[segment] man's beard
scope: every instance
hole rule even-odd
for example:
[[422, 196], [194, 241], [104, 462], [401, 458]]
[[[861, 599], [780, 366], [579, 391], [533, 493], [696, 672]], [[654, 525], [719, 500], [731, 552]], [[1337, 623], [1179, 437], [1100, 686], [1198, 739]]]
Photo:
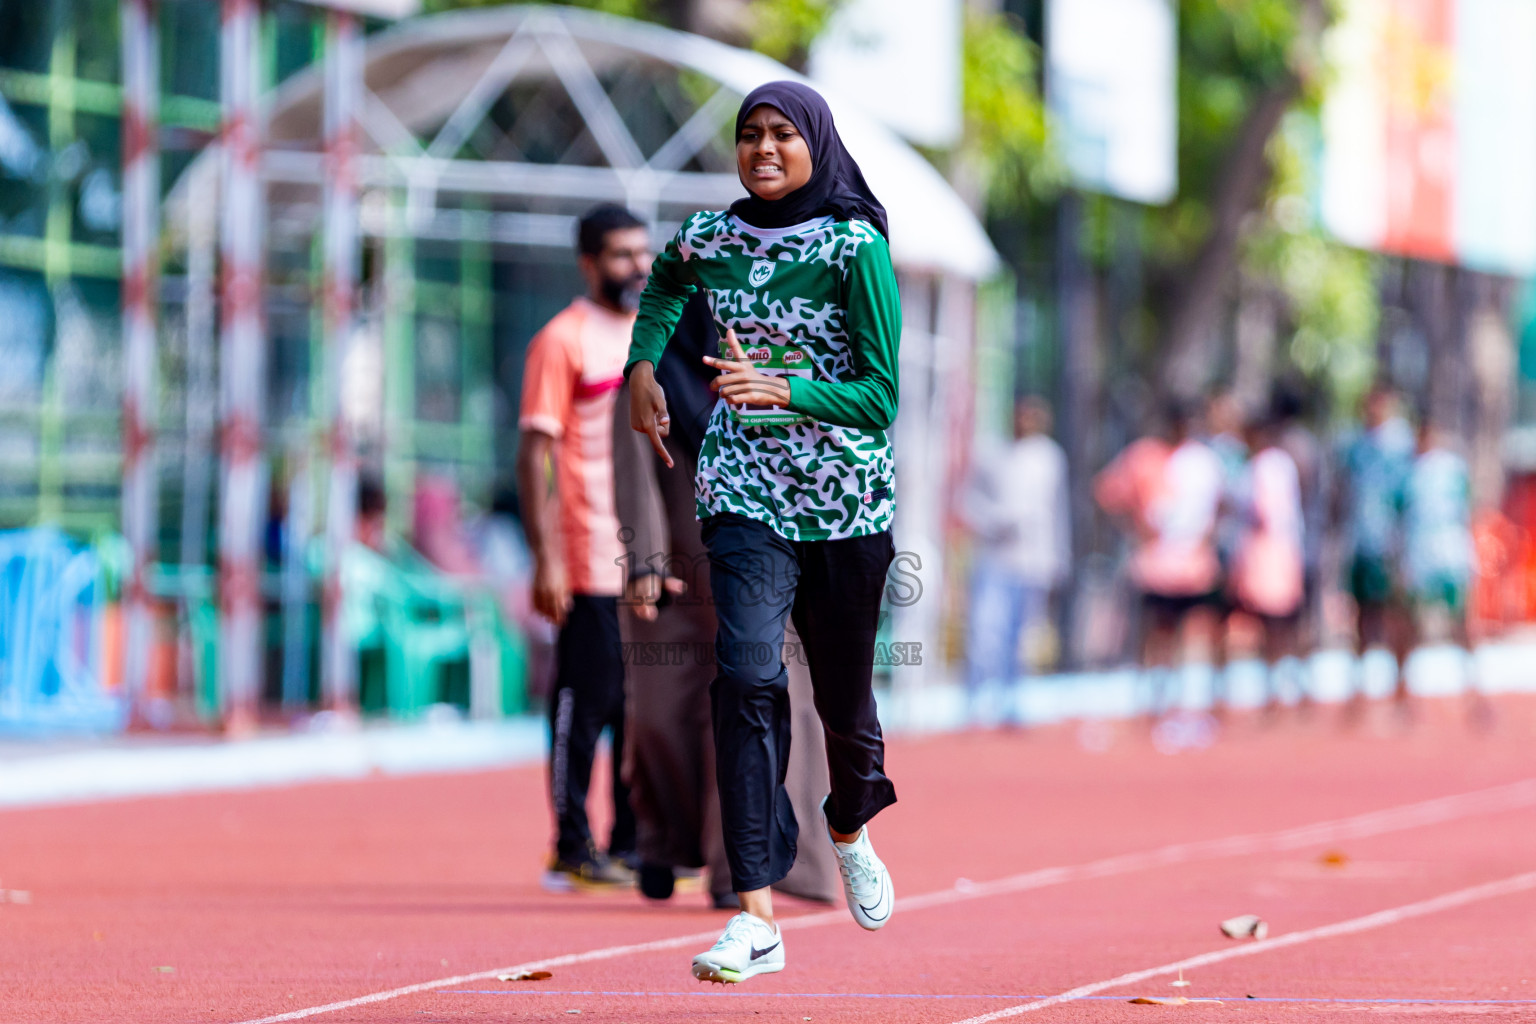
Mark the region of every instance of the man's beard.
[[638, 309], [640, 297], [647, 280], [647, 275], [635, 275], [630, 277], [616, 279], [604, 277], [600, 286], [600, 293], [605, 303], [615, 308], [633, 312]]

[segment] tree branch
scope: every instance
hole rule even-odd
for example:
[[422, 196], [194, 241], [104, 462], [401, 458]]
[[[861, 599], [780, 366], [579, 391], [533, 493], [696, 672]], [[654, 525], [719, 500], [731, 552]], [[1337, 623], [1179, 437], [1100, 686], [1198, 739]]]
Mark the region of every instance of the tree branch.
[[1160, 383], [1165, 392], [1180, 397], [1195, 397], [1207, 382], [1209, 369], [1216, 361], [1210, 345], [1221, 311], [1221, 301], [1235, 266], [1244, 220], [1260, 204], [1271, 173], [1266, 148], [1285, 113], [1300, 96], [1305, 81], [1319, 72], [1321, 37], [1330, 17], [1322, 0], [1304, 0], [1290, 57], [1290, 72], [1256, 97], [1223, 164], [1211, 206], [1212, 228], [1194, 256], [1177, 272], [1160, 339], [1163, 370]]
[[1299, 95], [1300, 81], [1291, 75], [1286, 81], [1263, 92], [1251, 107], [1224, 164], [1211, 208], [1212, 226], [1209, 235], [1182, 271], [1178, 272], [1159, 347], [1165, 361], [1161, 384], [1168, 393], [1187, 398], [1197, 394], [1206, 382], [1205, 376], [1212, 363], [1207, 343], [1219, 316], [1221, 299], [1234, 266], [1244, 218], [1257, 206], [1270, 175], [1265, 149], [1285, 112]]

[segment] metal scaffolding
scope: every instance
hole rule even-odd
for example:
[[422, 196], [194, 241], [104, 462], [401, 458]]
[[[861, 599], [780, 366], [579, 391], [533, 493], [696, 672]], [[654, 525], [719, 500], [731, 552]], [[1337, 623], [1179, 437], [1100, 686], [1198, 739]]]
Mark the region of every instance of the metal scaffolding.
[[122, 678], [131, 710], [136, 711], [145, 694], [153, 624], [146, 576], [156, 557], [157, 507], [156, 426], [158, 417], [157, 358], [160, 217], [159, 130], [159, 33], [154, 0], [124, 0], [120, 8], [123, 81], [122, 146], [123, 173], [122, 236], [123, 398], [122, 528], [129, 548], [130, 565], [124, 593], [125, 642], [123, 648]]
[[226, 712], [237, 729], [252, 725], [263, 676], [260, 557], [263, 518], [268, 506], [262, 435], [266, 339], [263, 310], [265, 187], [260, 171], [263, 127], [260, 101], [258, 0], [224, 0], [221, 33], [221, 95], [224, 116], [220, 144], [223, 171], [221, 205], [222, 313], [221, 332], [221, 457], [218, 666]]
[[326, 85], [324, 129], [328, 171], [324, 197], [324, 373], [326, 434], [329, 459], [329, 482], [326, 509], [326, 566], [322, 593], [321, 682], [324, 703], [334, 711], [352, 711], [357, 704], [355, 651], [341, 619], [344, 581], [341, 555], [354, 540], [358, 470], [355, 443], [343, 406], [344, 372], [356, 323], [359, 254], [357, 157], [360, 135], [357, 114], [362, 87], [362, 35], [356, 16], [346, 12], [331, 12], [328, 21], [324, 62]]

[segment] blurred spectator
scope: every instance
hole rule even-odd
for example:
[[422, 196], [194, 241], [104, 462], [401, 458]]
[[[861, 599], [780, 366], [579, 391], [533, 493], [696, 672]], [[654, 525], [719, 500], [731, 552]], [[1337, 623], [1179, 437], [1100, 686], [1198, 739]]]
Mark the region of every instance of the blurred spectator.
[[1301, 392], [1293, 386], [1283, 385], [1277, 389], [1272, 402], [1271, 415], [1276, 431], [1275, 443], [1289, 455], [1296, 466], [1301, 497], [1304, 580], [1304, 596], [1299, 625], [1298, 644], [1305, 650], [1321, 640], [1321, 576], [1327, 521], [1329, 477], [1325, 451], [1317, 436], [1304, 422], [1305, 402]]
[[967, 648], [967, 687], [973, 718], [978, 713], [982, 691], [988, 683], [1000, 683], [1009, 695], [1007, 706], [1017, 715], [1018, 654], [1021, 640], [1047, 628], [1050, 592], [1066, 578], [1071, 559], [1070, 518], [1066, 457], [1061, 447], [1051, 438], [1052, 410], [1042, 398], [1025, 398], [1015, 406], [1012, 443], [979, 450], [963, 506], [963, 513], [976, 539]]
[[1239, 488], [1247, 468], [1249, 447], [1245, 431], [1246, 417], [1236, 396], [1230, 392], [1219, 392], [1207, 404], [1205, 422], [1205, 442], [1221, 463], [1223, 486], [1216, 533], [1217, 550], [1224, 575], [1229, 572], [1245, 528], [1241, 514]]
[[716, 630], [707, 561], [695, 514], [693, 479], [702, 427], [717, 399], [707, 382], [714, 373], [701, 359], [716, 350], [717, 340], [705, 294], [698, 291], [689, 301], [656, 375], [672, 371], [664, 386], [674, 426], [670, 448], [678, 465], [670, 471], [653, 451], [647, 436], [631, 429], [628, 385], [621, 386], [613, 415], [615, 502], [625, 544], [627, 576], [619, 629], [626, 645], [626, 778], [636, 816], [640, 889], [649, 899], [671, 898], [678, 870], [709, 866], [712, 899], [719, 908], [734, 900], [721, 830], [715, 782], [709, 687], [716, 673], [714, 662], [698, 655], [705, 648], [712, 649]]
[[1298, 629], [1304, 594], [1303, 516], [1300, 477], [1295, 461], [1279, 443], [1283, 425], [1272, 418], [1255, 425], [1249, 432], [1249, 443], [1255, 455], [1247, 464], [1237, 489], [1241, 530], [1229, 578], [1229, 591], [1237, 608], [1257, 619], [1263, 630], [1263, 656], [1269, 671], [1269, 697], [1271, 704], [1279, 694], [1278, 663], [1298, 654]]
[[[1237, 553], [1247, 528], [1245, 500], [1240, 493], [1248, 466], [1249, 446], [1246, 430], [1248, 420], [1236, 395], [1230, 391], [1219, 391], [1211, 396], [1205, 407], [1203, 440], [1218, 459], [1222, 472], [1221, 491], [1217, 509], [1215, 541], [1221, 579], [1230, 582]], [[1219, 674], [1226, 666], [1228, 637], [1236, 604], [1231, 586], [1218, 587], [1210, 602], [1214, 618], [1213, 661]]]
[[[627, 385], [620, 393], [614, 418], [616, 504], [628, 550], [627, 612], [619, 618], [626, 646], [626, 775], [637, 820], [641, 891], [651, 899], [671, 896], [679, 869], [708, 866], [710, 897], [716, 909], [739, 906], [726, 857], [716, 776], [709, 687], [718, 671], [713, 652], [717, 628], [707, 555], [696, 511], [693, 477], [705, 429], [717, 399], [708, 382], [718, 373], [701, 360], [717, 352], [719, 341], [706, 294], [698, 290], [690, 299], [654, 374], [666, 393], [672, 425], [668, 446], [677, 464], [670, 470], [652, 449], [648, 436], [631, 428]], [[798, 822], [823, 822], [821, 803], [829, 787], [824, 736], [804, 658], [787, 657], [792, 735], [785, 784]], [[774, 890], [828, 903], [842, 891], [835, 857], [828, 843], [803, 843], [789, 873]]]
[[[1386, 645], [1397, 659], [1397, 696], [1406, 697], [1405, 669], [1413, 632], [1399, 569], [1403, 550], [1403, 505], [1415, 447], [1413, 431], [1401, 413], [1398, 394], [1388, 385], [1376, 385], [1365, 399], [1363, 433], [1350, 444], [1345, 455], [1344, 519], [1350, 551], [1348, 586], [1357, 608], [1357, 656], [1373, 646]], [[1356, 669], [1361, 674], [1356, 693], [1364, 694], [1363, 657]]]
[[1470, 476], [1467, 461], [1454, 450], [1445, 434], [1427, 421], [1420, 429], [1418, 452], [1407, 481], [1405, 507], [1405, 550], [1404, 573], [1415, 613], [1417, 640], [1449, 638], [1464, 648], [1470, 648], [1467, 624], [1468, 600], [1474, 565], [1473, 554]]
[[1249, 447], [1245, 433], [1246, 418], [1241, 404], [1231, 392], [1220, 392], [1213, 396], [1207, 404], [1205, 423], [1207, 445], [1220, 461], [1227, 478], [1235, 483], [1242, 473], [1249, 453]]
[[279, 479], [267, 490], [267, 513], [264, 520], [263, 537], [263, 554], [268, 566], [279, 566], [283, 564], [283, 557], [288, 545], [290, 487], [286, 479]]
[[467, 531], [460, 514], [460, 499], [456, 483], [440, 476], [424, 475], [418, 478], [414, 495], [413, 546], [440, 571], [448, 575], [463, 578], [473, 578], [481, 575], [481, 568], [470, 545]]
[[[548, 888], [607, 887], [634, 882], [635, 822], [621, 773], [624, 753], [624, 673], [617, 604], [623, 586], [622, 547], [614, 504], [612, 416], [639, 295], [645, 284], [653, 256], [645, 223], [624, 208], [605, 203], [587, 212], [578, 225], [578, 263], [588, 290], [546, 325], [529, 343], [524, 371], [517, 473], [525, 533], [535, 562], [533, 601], [536, 611], [558, 626], [556, 678], [551, 702], [550, 786], [556, 829], [555, 848], [543, 881]], [[585, 806], [597, 742], [605, 727], [611, 732], [613, 824], [606, 853], [596, 850]], [[554, 490], [550, 495], [546, 466], [552, 458]]]
[[377, 552], [383, 553], [385, 546], [385, 529], [386, 495], [382, 483], [374, 473], [363, 471], [358, 474], [358, 498], [356, 528], [356, 537], [359, 542]]
[[1143, 667], [1160, 672], [1163, 685], [1154, 687], [1154, 710], [1163, 708], [1175, 657], [1187, 643], [1188, 624], [1199, 615], [1211, 626], [1213, 600], [1221, 582], [1215, 542], [1216, 521], [1224, 480], [1221, 462], [1208, 446], [1191, 436], [1192, 412], [1184, 405], [1175, 405], [1167, 412], [1167, 439], [1149, 436], [1133, 442], [1102, 471], [1095, 482], [1095, 496], [1106, 512], [1121, 519], [1134, 540], [1129, 573], [1141, 596], [1141, 659]]

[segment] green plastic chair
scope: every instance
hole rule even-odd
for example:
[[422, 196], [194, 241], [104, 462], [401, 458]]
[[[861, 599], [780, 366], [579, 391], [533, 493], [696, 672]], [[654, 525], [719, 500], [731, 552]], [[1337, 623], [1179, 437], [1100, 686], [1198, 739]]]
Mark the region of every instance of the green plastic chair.
[[457, 667], [468, 667], [471, 645], [482, 640], [485, 632], [497, 647], [500, 663], [500, 708], [503, 714], [514, 714], [526, 709], [527, 660], [524, 639], [506, 620], [494, 596], [475, 586], [462, 584], [440, 574], [410, 548], [396, 550], [390, 559], [361, 545], [353, 545], [344, 562], [347, 625], [361, 650], [383, 648], [385, 705], [392, 716], [409, 718], [447, 697], [449, 674]]
[[[440, 574], [411, 549], [396, 550], [389, 558], [359, 543], [348, 550], [343, 560], [343, 621], [359, 658], [359, 696], [363, 712], [386, 712], [393, 718], [410, 719], [448, 696], [450, 677], [469, 664], [471, 646], [487, 636], [497, 648], [500, 673], [499, 709], [504, 716], [526, 711], [528, 667], [526, 640], [507, 619], [494, 595], [481, 587], [460, 584]], [[182, 602], [193, 651], [194, 694], [197, 711], [205, 719], [216, 720], [221, 712], [218, 685], [218, 607], [215, 592], [215, 572], [210, 568], [161, 565], [150, 586], [158, 595]], [[318, 543], [309, 556], [311, 571], [320, 579], [323, 553]]]
[[198, 716], [207, 721], [216, 721], [220, 715], [220, 700], [217, 683], [218, 673], [218, 611], [216, 602], [210, 596], [200, 595], [186, 598], [188, 625], [193, 652], [192, 662], [194, 679], [194, 703]]

